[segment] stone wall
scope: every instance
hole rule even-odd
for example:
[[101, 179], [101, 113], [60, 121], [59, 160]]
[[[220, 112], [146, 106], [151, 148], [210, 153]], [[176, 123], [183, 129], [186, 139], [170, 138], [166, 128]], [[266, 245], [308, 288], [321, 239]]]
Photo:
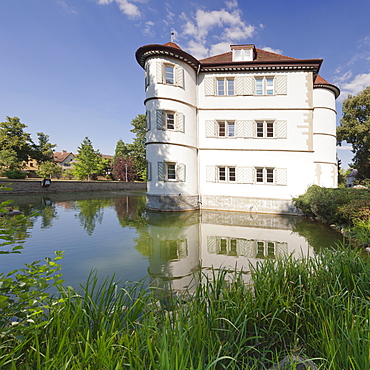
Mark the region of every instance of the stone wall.
[[15, 194], [38, 193], [47, 193], [70, 192], [102, 191], [130, 190], [133, 191], [146, 191], [146, 182], [130, 182], [106, 181], [83, 181], [51, 180], [50, 186], [41, 186], [41, 179], [12, 180], [8, 179], [1, 179], [0, 184], [12, 188], [12, 190], [8, 191], [0, 189], [0, 194]]

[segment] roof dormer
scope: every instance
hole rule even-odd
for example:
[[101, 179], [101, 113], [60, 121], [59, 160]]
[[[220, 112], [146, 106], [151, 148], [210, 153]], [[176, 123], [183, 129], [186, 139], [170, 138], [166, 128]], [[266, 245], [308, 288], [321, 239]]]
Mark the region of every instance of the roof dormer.
[[231, 45], [232, 55], [232, 61], [234, 62], [249, 61], [253, 61], [255, 58], [255, 45], [251, 44], [246, 44], [248, 45]]

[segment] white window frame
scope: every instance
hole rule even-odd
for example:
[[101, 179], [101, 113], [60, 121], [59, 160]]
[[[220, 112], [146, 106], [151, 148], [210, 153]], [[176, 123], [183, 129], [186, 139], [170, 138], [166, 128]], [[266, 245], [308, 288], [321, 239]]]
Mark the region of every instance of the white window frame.
[[235, 132], [236, 134], [236, 128], [235, 121], [230, 121], [218, 120], [216, 121], [217, 127], [217, 137], [222, 138], [232, 138], [236, 137]]
[[271, 167], [255, 167], [255, 184], [274, 185], [275, 185], [276, 181], [276, 173], [275, 168]]
[[[221, 166], [217, 166], [217, 182], [224, 183], [236, 183], [236, 166], [225, 166], [219, 165]], [[221, 173], [223, 173], [222, 177], [224, 178], [221, 178]]]
[[255, 138], [276, 138], [276, 121], [272, 120], [256, 120], [255, 123]]
[[[174, 64], [164, 63], [163, 64], [163, 68], [164, 84], [171, 85], [175, 85], [176, 83], [176, 75], [175, 66]], [[167, 68], [171, 69], [172, 71], [172, 80], [171, 78], [167, 79]], [[170, 73], [170, 69], [168, 72]]]
[[[217, 77], [216, 80], [216, 95], [219, 96], [234, 96], [235, 94], [235, 78], [233, 77]], [[232, 87], [228, 84], [232, 82]], [[219, 88], [222, 86], [222, 89]]]
[[[260, 96], [271, 96], [275, 95], [275, 77], [273, 76], [255, 76], [255, 87], [254, 92], [255, 90], [255, 95]], [[261, 87], [262, 88], [258, 89], [258, 82], [256, 81], [261, 81]], [[272, 86], [271, 88], [270, 82], [272, 82]]]
[[[175, 182], [178, 181], [177, 176], [177, 163], [173, 162], [165, 162], [165, 181], [171, 182]], [[171, 169], [173, 169], [171, 176], [171, 179], [169, 175]], [[172, 173], [174, 177], [173, 179], [172, 177]]]
[[166, 130], [175, 131], [176, 129], [176, 112], [174, 111], [164, 111], [164, 125], [165, 125], [164, 129]]

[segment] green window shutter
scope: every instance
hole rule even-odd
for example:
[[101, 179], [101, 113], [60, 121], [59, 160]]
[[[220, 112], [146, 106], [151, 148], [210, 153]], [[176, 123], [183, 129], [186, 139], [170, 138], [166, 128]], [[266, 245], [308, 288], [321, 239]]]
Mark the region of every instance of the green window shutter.
[[176, 131], [183, 132], [184, 132], [184, 130], [185, 118], [183, 113], [177, 112], [176, 115]]
[[277, 168], [275, 169], [276, 183], [278, 185], [282, 185], [286, 186], [287, 184], [287, 169], [285, 168]]
[[240, 121], [242, 120], [237, 120], [236, 123], [236, 135], [237, 137], [246, 138], [252, 138], [253, 136], [253, 129], [254, 121], [250, 120], [246, 120]]
[[249, 96], [254, 94], [254, 77], [250, 76], [246, 76], [245, 79], [245, 95], [249, 95]]
[[147, 174], [146, 172], [147, 181], [151, 181], [152, 178], [151, 177], [152, 175], [151, 162], [147, 161]]
[[204, 78], [205, 90], [205, 95], [208, 96], [214, 96], [215, 94], [215, 81], [213, 77], [206, 77]]
[[214, 236], [207, 236], [207, 251], [208, 253], [215, 254], [217, 250], [217, 238]]
[[164, 170], [165, 166], [164, 162], [158, 162], [158, 181], [164, 181]]
[[275, 78], [275, 84], [276, 94], [279, 95], [286, 95], [287, 93], [287, 76], [285, 75], [277, 75]]
[[163, 82], [163, 66], [162, 62], [157, 62], [156, 65], [156, 71], [157, 83], [158, 83], [162, 84]]
[[206, 136], [208, 138], [215, 137], [217, 136], [216, 131], [216, 125], [215, 121], [211, 120], [207, 120], [206, 122], [205, 120]]
[[275, 136], [278, 138], [286, 139], [287, 137], [287, 121], [283, 120], [277, 120], [275, 123], [276, 132]]
[[254, 171], [253, 167], [239, 167], [238, 165], [237, 170], [237, 183], [242, 184], [251, 184], [254, 182], [253, 179], [253, 175]]
[[178, 181], [185, 182], [185, 164], [179, 163], [176, 166], [176, 176]]
[[207, 165], [206, 168], [206, 181], [209, 182], [216, 182], [216, 168], [215, 166]]
[[156, 111], [156, 126], [157, 130], [162, 130], [164, 129], [163, 116], [164, 113], [163, 110], [159, 109], [157, 110]]
[[180, 87], [184, 87], [184, 70], [183, 68], [179, 66], [175, 66], [175, 75], [176, 81], [175, 81], [177, 86]]
[[150, 84], [150, 77], [149, 70], [149, 66], [148, 62], [145, 66], [145, 88], [147, 88]]
[[146, 130], [149, 131], [151, 127], [150, 122], [151, 124], [150, 119], [150, 111], [146, 111]]

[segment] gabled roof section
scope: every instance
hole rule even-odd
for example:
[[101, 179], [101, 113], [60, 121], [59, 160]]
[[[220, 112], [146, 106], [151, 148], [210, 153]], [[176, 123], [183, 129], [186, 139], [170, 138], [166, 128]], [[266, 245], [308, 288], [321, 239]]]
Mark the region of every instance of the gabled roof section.
[[55, 152], [53, 153], [54, 161], [58, 163], [62, 163], [69, 155], [73, 155], [74, 156], [72, 152], [68, 152], [64, 151], [62, 152]]
[[[268, 61], [270, 62], [283, 61], [287, 61], [298, 60], [298, 59], [281, 55], [256, 48], [256, 57], [254, 61], [255, 62], [264, 62]], [[222, 54], [203, 59], [200, 60], [201, 64], [206, 63], [204, 64], [213, 63], [225, 63], [232, 62], [232, 52], [227, 52]]]
[[201, 66], [201, 71], [207, 72], [216, 71], [231, 71], [240, 70], [253, 71], [264, 70], [268, 71], [285, 70], [299, 70], [312, 71], [316, 75], [319, 70], [323, 60], [321, 59], [299, 59], [286, 56], [255, 48], [255, 58], [251, 61], [237, 61], [239, 62], [232, 61], [232, 52], [229, 52], [218, 55], [200, 60]]
[[328, 82], [323, 78], [319, 75], [318, 74], [315, 78], [314, 83], [314, 88], [326, 88], [334, 92], [336, 98], [338, 98], [340, 94], [340, 89], [336, 86]]

